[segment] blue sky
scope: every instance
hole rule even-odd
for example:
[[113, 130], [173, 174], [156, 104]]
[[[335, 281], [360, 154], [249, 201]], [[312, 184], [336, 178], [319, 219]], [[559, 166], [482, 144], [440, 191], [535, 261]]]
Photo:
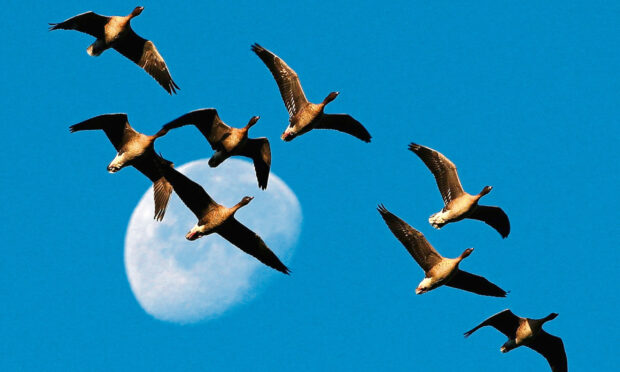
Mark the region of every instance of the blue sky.
[[[459, 4], [452, 2], [338, 2], [333, 4], [248, 1], [147, 3], [60, 1], [52, 3], [10, 2], [4, 5], [2, 54], [4, 94], [0, 105], [5, 122], [0, 142], [5, 158], [1, 178], [3, 201], [0, 328], [0, 370], [370, 370], [501, 371], [548, 370], [544, 359], [529, 349], [500, 354], [504, 336], [487, 328], [464, 340], [463, 332], [505, 307], [522, 316], [542, 317], [553, 311], [561, 314], [545, 328], [564, 339], [571, 371], [611, 370], [617, 366], [617, 315], [618, 161], [620, 4], [597, 1], [532, 1]], [[288, 262], [292, 277], [274, 277], [259, 296], [211, 321], [184, 326], [158, 321], [141, 310], [128, 285], [123, 260], [124, 237], [131, 212], [150, 183], [132, 168], [110, 176], [105, 169], [115, 152], [103, 134], [69, 135], [68, 126], [101, 113], [126, 112], [135, 129], [152, 134], [166, 121], [200, 107], [216, 107], [225, 122], [240, 127], [253, 115], [262, 116], [251, 135], [270, 137], [274, 170], [295, 192], [303, 209], [303, 225], [294, 257]], [[88, 10], [108, 15], [127, 14], [137, 4], [146, 8], [132, 24], [137, 33], [154, 41], [181, 90], [171, 98], [144, 72], [112, 50], [95, 59], [85, 53], [93, 38], [71, 31], [47, 32], [47, 25]], [[333, 89], [342, 93], [325, 111], [351, 113], [374, 135], [371, 145], [336, 132], [312, 132], [286, 144], [279, 139], [288, 116], [269, 71], [249, 49], [254, 41], [275, 52], [297, 71], [309, 100], [320, 101]], [[374, 208], [380, 203], [421, 231], [444, 256], [457, 256], [466, 247], [477, 248], [461, 267], [486, 277], [511, 292], [506, 299], [486, 298], [444, 287], [419, 297], [413, 292], [424, 274], [389, 231]], [[441, 199], [430, 173], [406, 146], [412, 141], [435, 148], [457, 164], [465, 190], [476, 193], [485, 185], [495, 186], [484, 202], [502, 207], [510, 217], [513, 232], [506, 240], [479, 221], [466, 221], [433, 231], [426, 218], [441, 208]], [[208, 146], [194, 130], [159, 140], [156, 148], [178, 164], [212, 155]]]

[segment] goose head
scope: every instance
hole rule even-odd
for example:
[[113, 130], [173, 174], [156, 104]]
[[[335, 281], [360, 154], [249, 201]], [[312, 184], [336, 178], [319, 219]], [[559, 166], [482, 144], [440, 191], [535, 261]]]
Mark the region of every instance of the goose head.
[[238, 203], [239, 207], [240, 207], [244, 206], [250, 203], [250, 202], [255, 198], [250, 196], [246, 196]]
[[245, 127], [246, 131], [247, 130], [252, 127], [252, 126], [256, 124], [256, 123], [260, 118], [260, 116], [253, 116]]
[[464, 251], [459, 257], [461, 260], [469, 256], [474, 250], [474, 248], [468, 248], [464, 250]]
[[250, 203], [254, 198], [255, 197], [245, 196], [242, 200], [231, 208], [229, 209], [231, 210], [233, 215], [242, 207]]
[[339, 92], [332, 92], [323, 100], [323, 104], [325, 105], [329, 103], [335, 99], [339, 94]]
[[489, 193], [493, 188], [492, 186], [485, 186], [482, 190], [478, 195], [481, 197]]
[[548, 317], [543, 318], [544, 323], [545, 322], [555, 319], [559, 314], [557, 313], [552, 313], [547, 316]]
[[135, 8], [134, 9], [130, 14], [131, 19], [132, 18], [136, 17], [140, 15], [144, 9], [144, 7], [140, 6], [139, 6]]

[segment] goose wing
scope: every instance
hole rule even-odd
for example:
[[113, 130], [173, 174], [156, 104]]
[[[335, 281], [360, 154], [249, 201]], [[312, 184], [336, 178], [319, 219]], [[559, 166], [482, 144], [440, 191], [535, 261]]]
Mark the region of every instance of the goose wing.
[[391, 231], [404, 246], [410, 254], [425, 272], [429, 270], [442, 260], [442, 256], [438, 253], [426, 239], [422, 233], [413, 228], [401, 219], [390, 212], [383, 206], [383, 205], [379, 205], [378, 210], [384, 220]]
[[510, 231], [510, 223], [507, 215], [501, 208], [493, 206], [486, 206], [478, 205], [475, 209], [467, 218], [479, 220], [484, 222], [498, 231], [503, 238], [505, 238], [509, 235]]
[[461, 183], [459, 179], [456, 166], [446, 157], [442, 154], [430, 148], [413, 143], [411, 143], [408, 148], [417, 155], [425, 164], [433, 174], [443, 199], [445, 206], [451, 201], [464, 193]]
[[525, 345], [529, 347], [544, 356], [547, 360], [551, 368], [552, 372], [565, 372], [568, 370], [567, 365], [567, 359], [563, 342], [561, 338], [551, 335], [543, 330], [541, 330], [535, 338], [529, 343]]
[[363, 125], [348, 114], [323, 114], [321, 119], [316, 128], [319, 129], [332, 129], [346, 133], [358, 138], [365, 142], [370, 142], [371, 136]]
[[152, 157], [145, 156], [138, 158], [132, 165], [139, 171], [148, 177], [153, 182], [154, 196], [155, 212], [154, 219], [161, 221], [165, 214], [167, 205], [173, 189], [172, 185], [167, 180], [158, 166], [157, 162], [169, 164], [169, 168], [173, 166], [171, 162], [153, 153]]
[[234, 245], [246, 253], [252, 255], [264, 264], [277, 270], [285, 274], [289, 274], [289, 270], [267, 246], [262, 239], [255, 233], [232, 217], [217, 229], [217, 233]]
[[204, 216], [212, 205], [218, 205], [201, 186], [184, 175], [175, 169], [170, 164], [160, 162], [159, 166], [165, 178], [172, 186], [174, 190], [183, 202], [195, 215], [199, 220]]
[[97, 14], [91, 11], [74, 16], [60, 23], [50, 23], [50, 30], [62, 29], [67, 30], [74, 30], [82, 32], [98, 38], [103, 38], [105, 26], [110, 19], [110, 17]]
[[460, 270], [458, 270], [450, 280], [445, 285], [482, 295], [497, 297], [506, 297], [507, 292], [503, 290], [483, 277]]
[[120, 53], [141, 67], [159, 83], [169, 94], [176, 93], [176, 89], [179, 89], [178, 85], [174, 82], [170, 74], [167, 66], [164, 60], [152, 42], [139, 36], [129, 27], [121, 38], [115, 41], [112, 47]]
[[164, 125], [157, 135], [159, 136], [164, 135], [170, 130], [187, 125], [193, 125], [200, 131], [210, 144], [214, 150], [216, 150], [217, 144], [226, 136], [231, 132], [231, 128], [222, 121], [219, 116], [216, 109], [212, 108], [195, 110], [181, 116]]
[[502, 333], [508, 337], [514, 339], [517, 330], [519, 326], [520, 318], [513, 313], [508, 309], [506, 309], [488, 318], [474, 328], [470, 330], [465, 333], [465, 337], [467, 337], [480, 328], [486, 326], [491, 326], [495, 328]]
[[260, 188], [266, 189], [270, 172], [271, 156], [270, 145], [268, 139], [263, 137], [264, 138], [248, 139], [243, 147], [239, 152], [239, 154], [253, 159], [254, 166], [258, 182]]
[[270, 51], [255, 43], [251, 48], [268, 67], [276, 81], [290, 118], [308, 103], [302, 88], [297, 74], [281, 59]]
[[74, 125], [70, 126], [70, 131], [71, 133], [84, 130], [103, 130], [117, 151], [119, 151], [121, 147], [133, 137], [139, 134], [129, 125], [127, 114], [104, 114], [86, 120]]

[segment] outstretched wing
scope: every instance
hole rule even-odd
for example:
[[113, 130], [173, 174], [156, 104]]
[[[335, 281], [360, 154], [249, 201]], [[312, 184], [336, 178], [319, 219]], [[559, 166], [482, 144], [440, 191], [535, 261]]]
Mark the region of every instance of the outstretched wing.
[[346, 133], [358, 138], [366, 142], [370, 142], [371, 136], [364, 126], [348, 114], [323, 114], [321, 119], [316, 128], [319, 129], [332, 129]]
[[493, 206], [486, 206], [478, 205], [475, 209], [467, 218], [479, 220], [484, 222], [498, 231], [503, 238], [505, 238], [509, 235], [510, 231], [510, 223], [507, 215], [501, 208]]
[[181, 127], [187, 125], [194, 125], [203, 135], [214, 149], [219, 141], [230, 132], [231, 128], [222, 121], [219, 116], [216, 109], [212, 108], [205, 109], [200, 109], [192, 111], [181, 116], [164, 125], [161, 130], [157, 133], [157, 136], [164, 136], [169, 130]]
[[258, 182], [260, 188], [266, 189], [270, 172], [271, 156], [270, 145], [268, 139], [263, 137], [264, 138], [248, 139], [244, 147], [239, 152], [239, 154], [253, 159], [254, 166]]
[[425, 164], [435, 177], [437, 185], [441, 193], [445, 206], [451, 201], [464, 193], [462, 186], [459, 179], [456, 166], [446, 157], [442, 154], [430, 148], [413, 143], [411, 143], [408, 148], [417, 155]]
[[285, 105], [290, 118], [308, 103], [302, 88], [297, 74], [280, 58], [268, 50], [255, 43], [251, 48], [268, 67], [276, 81]]
[[127, 30], [112, 46], [117, 51], [141, 67], [159, 83], [169, 94], [176, 93], [176, 89], [179, 89], [178, 85], [174, 82], [164, 60], [152, 42], [139, 36], [129, 27]]
[[465, 333], [465, 337], [467, 337], [480, 328], [486, 326], [491, 326], [495, 328], [508, 337], [514, 340], [517, 328], [519, 327], [519, 322], [520, 318], [513, 313], [508, 309], [506, 309], [488, 318], [474, 328], [470, 330]]
[[442, 260], [441, 256], [426, 239], [422, 233], [413, 228], [408, 224], [387, 210], [383, 205], [379, 205], [378, 210], [389, 228], [396, 237], [405, 247], [410, 254], [422, 268], [426, 272]]
[[139, 171], [149, 178], [153, 182], [154, 198], [155, 210], [154, 219], [161, 221], [164, 217], [169, 199], [173, 189], [172, 185], [167, 181], [159, 167], [157, 162], [168, 163], [171, 168], [173, 166], [171, 162], [155, 154], [152, 156], [143, 156], [135, 160], [132, 165]]
[[450, 280], [444, 285], [483, 295], [497, 297], [506, 297], [507, 292], [503, 290], [483, 277], [460, 270], [458, 270]]
[[174, 190], [183, 202], [195, 215], [199, 220], [204, 216], [212, 204], [217, 204], [200, 185], [190, 179], [172, 167], [171, 165], [165, 163], [160, 165], [161, 172], [172, 186]]
[[109, 22], [110, 17], [100, 15], [90, 11], [75, 16], [59, 23], [50, 23], [50, 30], [62, 29], [67, 30], [74, 30], [82, 32], [98, 38], [103, 38], [105, 26]]
[[234, 245], [241, 249], [246, 253], [252, 255], [264, 264], [277, 270], [285, 274], [289, 274], [289, 270], [279, 259], [266, 245], [262, 239], [255, 233], [239, 222], [232, 216], [222, 225], [217, 229], [217, 233]]
[[567, 364], [567, 359], [563, 342], [561, 338], [549, 334], [543, 330], [541, 330], [533, 340], [525, 345], [541, 354], [546, 358], [551, 368], [552, 372], [564, 372], [568, 371]]
[[139, 134], [130, 125], [126, 114], [104, 114], [86, 120], [77, 124], [70, 126], [70, 131], [71, 133], [84, 130], [103, 130], [117, 151], [119, 151], [121, 147], [133, 137]]

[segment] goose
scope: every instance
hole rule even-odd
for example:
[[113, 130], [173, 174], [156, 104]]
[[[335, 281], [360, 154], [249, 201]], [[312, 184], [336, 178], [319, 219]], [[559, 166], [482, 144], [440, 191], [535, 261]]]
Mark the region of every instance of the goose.
[[508, 309], [506, 309], [485, 320], [477, 326], [464, 334], [466, 338], [480, 328], [486, 326], [492, 326], [509, 338], [499, 350], [504, 353], [521, 346], [526, 346], [534, 350], [544, 356], [548, 362], [553, 372], [564, 372], [568, 370], [567, 363], [567, 359], [562, 339], [558, 337], [551, 335], [544, 331], [542, 327], [546, 322], [556, 318], [558, 314], [553, 312], [546, 317], [541, 319], [535, 319], [525, 318], [517, 316]]
[[184, 204], [194, 213], [199, 220], [186, 235], [186, 239], [192, 241], [215, 232], [246, 253], [253, 256], [266, 265], [285, 274], [290, 274], [289, 270], [269, 248], [257, 234], [236, 220], [235, 215], [238, 209], [250, 203], [254, 197], [247, 196], [243, 197], [240, 202], [230, 208], [221, 205], [214, 201], [202, 187], [166, 163], [160, 161], [160, 169]]
[[96, 38], [96, 41], [87, 48], [87, 53], [92, 56], [98, 56], [107, 49], [112, 48], [141, 67], [159, 83], [169, 94], [176, 93], [177, 84], [173, 81], [165, 62], [153, 43], [137, 35], [132, 29], [130, 23], [132, 19], [142, 13], [145, 7], [137, 6], [128, 16], [102, 16], [91, 11], [80, 14], [59, 23], [50, 23], [50, 31], [59, 29], [68, 30], [74, 30], [86, 33]]
[[209, 108], [207, 109], [201, 109], [190, 112], [164, 125], [162, 131], [165, 133], [172, 129], [191, 124], [195, 126], [205, 137], [215, 152], [208, 162], [209, 166], [216, 167], [231, 156], [238, 155], [252, 158], [258, 182], [260, 188], [266, 189], [270, 172], [271, 158], [270, 145], [268, 139], [264, 137], [253, 139], [248, 138], [248, 131], [260, 118], [258, 115], [251, 118], [246, 126], [242, 128], [233, 128], [225, 124], [220, 118], [215, 108]]
[[172, 163], [156, 154], [153, 145], [156, 138], [161, 137], [161, 133], [151, 136], [145, 135], [136, 131], [130, 126], [127, 115], [123, 113], [100, 115], [70, 126], [70, 133], [86, 130], [103, 130], [117, 151], [117, 155], [107, 167], [108, 173], [114, 173], [127, 166], [132, 166], [145, 175], [153, 182], [155, 209], [154, 219], [159, 221], [163, 219], [172, 190], [172, 187], [159, 170], [158, 161], [162, 161], [172, 166]]
[[483, 277], [475, 275], [459, 269], [459, 263], [473, 252], [474, 248], [468, 248], [457, 258], [452, 259], [441, 256], [427, 240], [423, 234], [412, 227], [404, 221], [387, 210], [383, 205], [379, 205], [378, 210], [390, 230], [405, 247], [410, 254], [425, 272], [425, 276], [416, 289], [415, 294], [422, 294], [444, 285], [486, 296], [505, 297], [507, 292], [503, 290]]
[[480, 198], [492, 190], [492, 186], [485, 186], [479, 194], [472, 195], [465, 192], [459, 179], [456, 166], [446, 157], [437, 151], [411, 142], [409, 149], [417, 155], [425, 164], [433, 174], [443, 199], [444, 203], [443, 209], [429, 217], [429, 222], [434, 228], [439, 229], [449, 223], [459, 221], [465, 218], [480, 220], [494, 228], [504, 239], [510, 234], [510, 223], [508, 217], [501, 208], [494, 206], [484, 206], [477, 204]]
[[270, 51], [255, 43], [251, 48], [270, 70], [277, 83], [283, 100], [289, 114], [289, 125], [280, 138], [287, 142], [313, 129], [331, 129], [350, 134], [366, 142], [370, 142], [371, 136], [362, 124], [347, 114], [323, 114], [324, 107], [338, 96], [340, 92], [332, 92], [319, 104], [310, 103], [306, 98], [297, 75], [284, 61]]

